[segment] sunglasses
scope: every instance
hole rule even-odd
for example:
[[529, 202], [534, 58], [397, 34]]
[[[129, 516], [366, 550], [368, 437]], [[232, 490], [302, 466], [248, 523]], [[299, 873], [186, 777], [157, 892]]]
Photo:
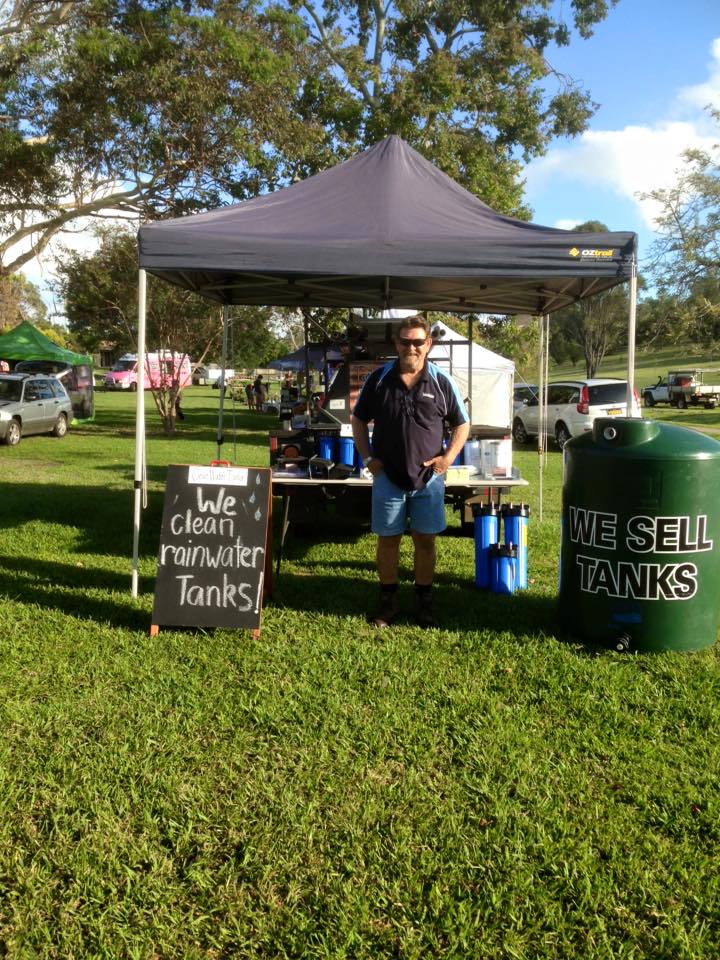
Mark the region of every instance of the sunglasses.
[[407, 347], [413, 347], [420, 348], [427, 342], [427, 338], [417, 339], [413, 338], [399, 337], [398, 341], [402, 346]]

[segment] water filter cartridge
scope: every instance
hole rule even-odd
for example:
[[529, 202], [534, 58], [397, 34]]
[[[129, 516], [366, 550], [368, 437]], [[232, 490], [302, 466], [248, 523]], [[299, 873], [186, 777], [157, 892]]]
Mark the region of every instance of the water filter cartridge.
[[475, 586], [486, 589], [490, 586], [490, 548], [498, 543], [499, 527], [498, 508], [493, 504], [473, 504], [475, 552]]
[[517, 548], [517, 570], [516, 585], [518, 589], [526, 589], [528, 585], [528, 538], [529, 506], [523, 503], [519, 504], [509, 504], [503, 505], [502, 511], [504, 526], [504, 539], [506, 543], [512, 543]]
[[516, 577], [517, 551], [511, 543], [502, 545], [496, 545], [490, 549], [490, 567], [491, 581], [490, 585], [492, 592], [502, 594], [513, 594], [516, 588]]

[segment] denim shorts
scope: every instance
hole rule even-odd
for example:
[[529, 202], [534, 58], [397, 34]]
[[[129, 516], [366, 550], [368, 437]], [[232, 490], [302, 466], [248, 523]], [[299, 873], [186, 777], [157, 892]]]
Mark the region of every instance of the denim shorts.
[[372, 491], [372, 532], [380, 536], [395, 536], [405, 532], [409, 521], [411, 530], [427, 534], [437, 534], [443, 531], [446, 526], [444, 498], [445, 483], [443, 474], [433, 474], [427, 485], [421, 490], [404, 490], [393, 483], [384, 471], [374, 477]]

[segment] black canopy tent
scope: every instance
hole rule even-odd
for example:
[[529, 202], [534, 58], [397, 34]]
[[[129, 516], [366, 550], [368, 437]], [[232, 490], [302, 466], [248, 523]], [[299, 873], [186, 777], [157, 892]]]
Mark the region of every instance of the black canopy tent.
[[[401, 139], [392, 135], [344, 163], [274, 193], [199, 215], [145, 225], [138, 234], [140, 274], [138, 348], [141, 360], [145, 350], [145, 276], [147, 272], [226, 306], [238, 304], [304, 308], [317, 307], [406, 308], [464, 313], [529, 313], [540, 317], [628, 280], [631, 284], [628, 349], [628, 398], [632, 396], [634, 357], [635, 292], [637, 236], [631, 232], [581, 233], [545, 227], [498, 214], [431, 164]], [[141, 486], [144, 470], [143, 362], [138, 363], [133, 590], [136, 594]]]

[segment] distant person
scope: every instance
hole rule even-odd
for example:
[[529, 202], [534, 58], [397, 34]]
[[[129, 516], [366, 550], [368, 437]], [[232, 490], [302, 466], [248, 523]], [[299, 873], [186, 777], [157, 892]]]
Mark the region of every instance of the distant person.
[[9, 372], [10, 368], [9, 363], [5, 360], [0, 360], [0, 372]]
[[181, 407], [182, 399], [182, 391], [178, 390], [175, 400], [175, 411], [176, 419], [183, 421], [185, 420], [185, 416], [184, 412]]
[[262, 411], [266, 396], [266, 388], [261, 374], [258, 374], [253, 383], [253, 391], [255, 403], [255, 409], [258, 411]]
[[249, 410], [254, 410], [254, 399], [253, 384], [249, 380], [245, 387], [245, 391], [247, 403]]

